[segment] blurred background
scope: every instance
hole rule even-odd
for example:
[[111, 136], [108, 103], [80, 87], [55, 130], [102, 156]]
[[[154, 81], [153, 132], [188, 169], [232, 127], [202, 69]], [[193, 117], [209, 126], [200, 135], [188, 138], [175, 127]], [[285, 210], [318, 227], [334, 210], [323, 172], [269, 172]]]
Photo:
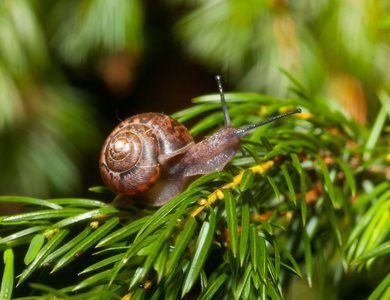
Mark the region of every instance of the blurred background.
[[191, 105], [191, 98], [207, 93], [217, 92], [214, 76], [221, 73], [226, 90], [238, 90], [264, 93], [282, 98], [289, 97], [289, 79], [279, 70], [279, 66], [289, 72], [315, 97], [325, 98], [352, 118], [369, 127], [374, 122], [379, 105], [377, 92], [390, 92], [390, 18], [388, 1], [358, 0], [319, 0], [315, 1], [261, 0], [181, 0], [146, 1], [136, 0], [65, 0], [61, 1], [35, 0], [1, 0], [0, 8], [0, 194], [23, 195], [42, 198], [57, 197], [88, 197], [88, 187], [102, 184], [98, 171], [98, 161], [100, 149], [107, 135], [121, 120], [136, 113], [154, 111], [169, 114]]

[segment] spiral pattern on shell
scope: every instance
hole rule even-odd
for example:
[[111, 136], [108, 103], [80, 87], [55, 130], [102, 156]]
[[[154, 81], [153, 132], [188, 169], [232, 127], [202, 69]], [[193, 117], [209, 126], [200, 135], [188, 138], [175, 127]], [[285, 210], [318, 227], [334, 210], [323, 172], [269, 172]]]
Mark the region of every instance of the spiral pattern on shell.
[[160, 177], [167, 162], [178, 154], [186, 152], [194, 143], [192, 138], [188, 131], [184, 126], [174, 119], [168, 116], [157, 113], [146, 113], [131, 117], [119, 124], [108, 137], [103, 147], [100, 160], [100, 170], [103, 181], [114, 193], [122, 195], [132, 195], [144, 192], [153, 187]]

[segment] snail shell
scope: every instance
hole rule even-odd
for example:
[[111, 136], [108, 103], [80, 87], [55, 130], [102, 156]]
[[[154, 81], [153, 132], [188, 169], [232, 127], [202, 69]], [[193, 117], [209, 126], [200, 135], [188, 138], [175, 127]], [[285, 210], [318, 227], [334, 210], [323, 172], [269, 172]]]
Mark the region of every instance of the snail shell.
[[108, 137], [102, 149], [100, 161], [100, 170], [104, 183], [115, 193], [121, 195], [132, 195], [144, 192], [152, 188], [160, 178], [164, 171], [164, 167], [169, 164], [171, 160], [188, 151], [189, 148], [194, 145], [193, 139], [186, 128], [176, 120], [166, 115], [158, 113], [144, 113], [128, 118], [119, 124]]

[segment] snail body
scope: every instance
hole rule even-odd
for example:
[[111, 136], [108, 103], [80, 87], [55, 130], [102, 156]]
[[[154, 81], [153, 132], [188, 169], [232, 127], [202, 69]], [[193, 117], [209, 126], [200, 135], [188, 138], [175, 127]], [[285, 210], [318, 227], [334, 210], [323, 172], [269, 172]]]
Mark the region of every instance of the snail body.
[[103, 146], [100, 161], [100, 173], [105, 184], [115, 193], [119, 195], [132, 195], [147, 205], [159, 206], [164, 204], [184, 190], [195, 176], [222, 170], [240, 148], [240, 138], [252, 129], [275, 120], [294, 113], [300, 112], [300, 109], [241, 128], [232, 128], [225, 102], [220, 77], [217, 77], [225, 121], [225, 126], [209, 137], [196, 144], [186, 128], [178, 121], [166, 115], [158, 113], [147, 113], [136, 115], [125, 120], [116, 127], [109, 136]]

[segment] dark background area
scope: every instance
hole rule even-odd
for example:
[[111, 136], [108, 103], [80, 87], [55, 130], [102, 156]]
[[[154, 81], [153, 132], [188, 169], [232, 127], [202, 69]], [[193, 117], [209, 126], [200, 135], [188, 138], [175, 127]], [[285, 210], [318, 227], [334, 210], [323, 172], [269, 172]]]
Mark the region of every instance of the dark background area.
[[[133, 74], [131, 82], [127, 83], [125, 89], [117, 91], [109, 88], [101, 77], [97, 77], [95, 73], [74, 72], [74, 70], [65, 68], [68, 80], [74, 85], [89, 92], [92, 96], [94, 105], [99, 111], [103, 118], [101, 131], [104, 139], [119, 122], [135, 114], [146, 112], [160, 112], [168, 115], [190, 106], [192, 98], [204, 94], [217, 93], [217, 87], [214, 73], [184, 55], [180, 49], [172, 34], [175, 22], [183, 13], [180, 8], [174, 9], [167, 8], [160, 2], [146, 1], [144, 6], [145, 10], [145, 30], [146, 46], [140, 62], [133, 62]], [[96, 152], [91, 155], [83, 154], [86, 158], [83, 175], [84, 186], [82, 195], [86, 197], [91, 193], [87, 191], [88, 187], [102, 184], [98, 168], [100, 152]], [[188, 128], [195, 123], [196, 118], [185, 123]], [[225, 83], [225, 89], [229, 90], [230, 86]], [[92, 174], [86, 170], [95, 170]]]

